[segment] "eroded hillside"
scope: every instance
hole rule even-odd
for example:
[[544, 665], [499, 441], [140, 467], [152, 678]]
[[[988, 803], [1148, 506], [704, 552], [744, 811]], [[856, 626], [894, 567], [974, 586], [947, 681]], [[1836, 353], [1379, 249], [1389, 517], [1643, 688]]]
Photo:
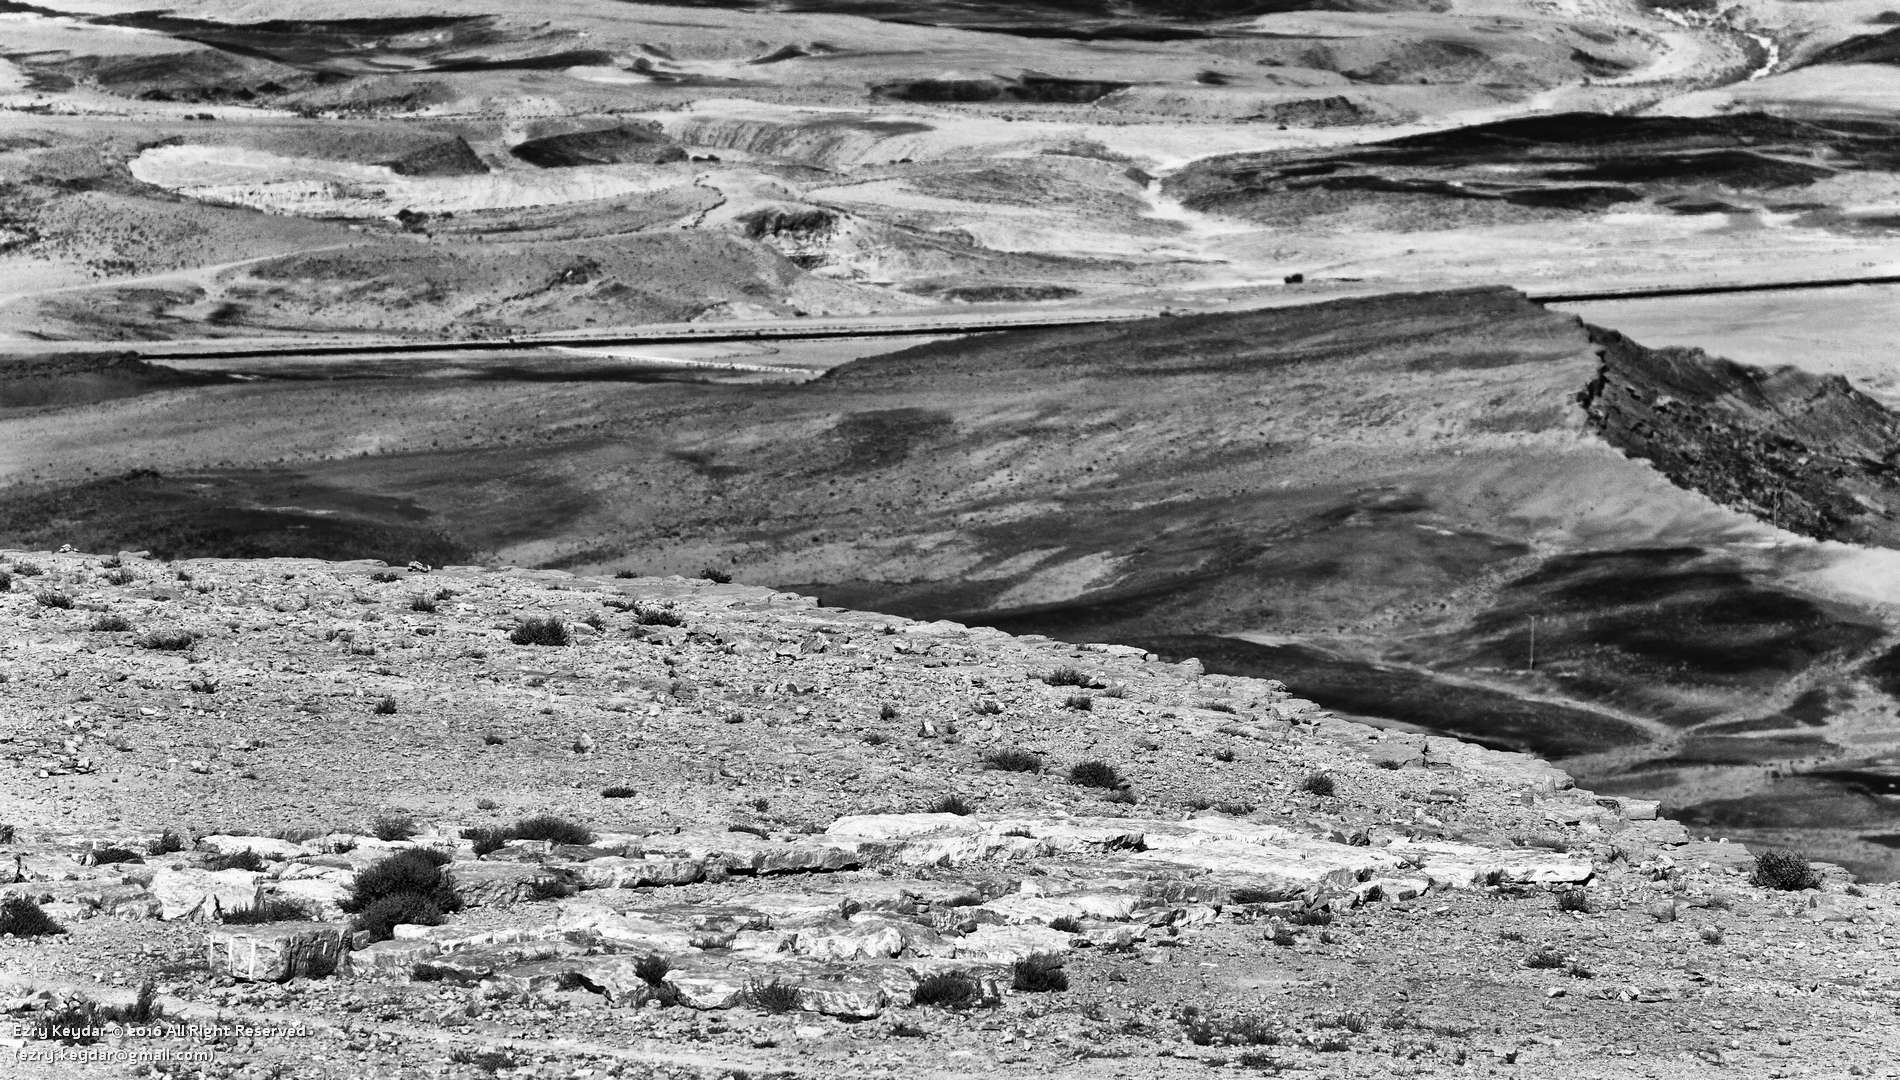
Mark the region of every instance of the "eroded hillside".
[[[1797, 536], [1882, 538], [1894, 496], [1880, 464], [1892, 417], [1837, 382], [1762, 374], [1689, 353], [1654, 353], [1498, 289], [1395, 297], [945, 340], [847, 364], [801, 384], [674, 382], [691, 372], [542, 371], [522, 358], [447, 374], [408, 360], [354, 364], [351, 378], [225, 383], [67, 409], [13, 409], [5, 417], [17, 483], [3, 492], [8, 543], [146, 548], [177, 556], [317, 553], [443, 563], [482, 557], [589, 571], [697, 572], [707, 566], [854, 606], [1199, 656], [1222, 670], [1282, 677], [1338, 709], [1561, 758], [1593, 783], [1666, 796], [1681, 809], [1750, 797], [1753, 829], [1781, 790], [1769, 770], [1806, 772], [1879, 757], [1893, 700], [1876, 662], [1893, 643], [1876, 590], [1814, 579], [1849, 554]], [[1888, 815], [1854, 784], [1830, 784], [1855, 834], [1814, 834], [1807, 811], [1785, 819], [1808, 843], [1861, 867], [1883, 865]], [[110, 435], [126, 453], [165, 467], [97, 478], [84, 447]], [[293, 432], [273, 422], [287, 409], [304, 419]]]

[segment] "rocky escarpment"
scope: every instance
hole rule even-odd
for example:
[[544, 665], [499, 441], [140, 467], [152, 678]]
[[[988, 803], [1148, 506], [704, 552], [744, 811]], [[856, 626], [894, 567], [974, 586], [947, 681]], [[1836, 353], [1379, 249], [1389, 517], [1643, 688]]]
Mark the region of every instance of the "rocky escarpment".
[[[1839, 978], [1900, 919], [1890, 887], [1848, 888], [1834, 869], [1781, 893], [1751, 883], [1742, 846], [1695, 841], [1643, 801], [1593, 797], [1535, 758], [1340, 722], [1273, 682], [1219, 677], [1121, 645], [1079, 645], [821, 607], [796, 595], [699, 581], [293, 560], [162, 564], [134, 556], [6, 553], [0, 657], [10, 708], [2, 712], [0, 914], [19, 935], [0, 950], [0, 1002], [27, 1035], [13, 1050], [27, 1075], [63, 1075], [100, 1054], [170, 1054], [221, 1075], [294, 1068], [298, 1076], [445, 1074], [724, 1076], [765, 1070], [788, 1076], [1120, 1075], [1156, 1078], [1229, 1063], [1391, 1077], [1485, 1065], [1527, 1076], [1626, 1075], [1661, 1051], [1767, 1070], [1794, 1058], [1846, 1066], [1893, 1039], [1891, 1005]], [[362, 896], [390, 886], [392, 857], [428, 878], [429, 900], [373, 918]], [[27, 903], [63, 931], [32, 936]]]
[[1613, 331], [1592, 328], [1592, 339], [1602, 348], [1603, 368], [1580, 396], [1595, 431], [1631, 456], [1647, 460], [1677, 484], [1790, 531], [1817, 538], [1896, 546], [1900, 535], [1900, 418], [1838, 376], [1820, 376], [1792, 368], [1766, 370], [1738, 364], [1689, 348], [1646, 348]]

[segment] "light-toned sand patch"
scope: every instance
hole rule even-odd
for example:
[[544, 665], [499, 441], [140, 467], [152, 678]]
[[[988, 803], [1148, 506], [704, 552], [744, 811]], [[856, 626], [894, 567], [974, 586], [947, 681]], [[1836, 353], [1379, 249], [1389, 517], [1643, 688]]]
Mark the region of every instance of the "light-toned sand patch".
[[1054, 603], [1073, 599], [1112, 579], [1131, 557], [1099, 552], [1072, 559], [1056, 567], [1047, 569], [1009, 590], [995, 600], [995, 604], [1002, 608], [1035, 604]]
[[131, 161], [129, 170], [139, 180], [199, 199], [244, 205], [274, 213], [319, 217], [382, 217], [404, 209], [454, 212], [564, 204], [610, 198], [631, 193], [661, 190], [690, 182], [684, 174], [637, 166], [603, 166], [465, 177], [408, 177], [381, 166], [281, 156], [251, 149], [187, 145], [158, 147]]
[[1590, 322], [1614, 328], [1645, 345], [1695, 347], [1738, 362], [1766, 367], [1790, 365], [1818, 374], [1842, 376], [1891, 408], [1900, 408], [1900, 361], [1893, 353], [1892, 313], [1900, 303], [1900, 286], [1857, 286], [1823, 290], [1591, 302], [1561, 306]]
[[1766, 109], [1777, 111], [1793, 108], [1809, 108], [1829, 112], [1863, 112], [1888, 117], [1900, 111], [1900, 68], [1888, 65], [1823, 65], [1770, 76], [1751, 81], [1679, 96], [1658, 103], [1649, 112], [1655, 115], [1708, 115], [1728, 112]]

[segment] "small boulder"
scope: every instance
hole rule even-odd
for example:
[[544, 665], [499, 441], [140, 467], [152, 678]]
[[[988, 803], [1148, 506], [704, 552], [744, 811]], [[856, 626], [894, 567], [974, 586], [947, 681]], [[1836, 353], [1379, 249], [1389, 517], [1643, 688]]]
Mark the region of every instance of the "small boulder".
[[335, 972], [343, 952], [345, 929], [332, 923], [295, 922], [242, 926], [220, 926], [212, 930], [208, 944], [208, 959], [212, 969], [241, 980], [281, 982], [295, 977], [323, 977]]
[[407, 975], [413, 971], [419, 961], [425, 960], [440, 953], [441, 947], [433, 941], [418, 939], [392, 939], [373, 943], [348, 955], [351, 974], [368, 976], [389, 975]]
[[161, 909], [159, 901], [147, 889], [135, 884], [100, 885], [75, 894], [73, 899], [87, 905], [99, 913], [134, 918], [153, 918], [159, 916]]
[[569, 895], [576, 890], [571, 877], [563, 870], [535, 864], [472, 861], [450, 863], [443, 869], [448, 881], [467, 907], [502, 906]]
[[271, 837], [240, 835], [214, 834], [202, 837], [198, 841], [198, 847], [220, 855], [234, 855], [249, 851], [264, 859], [275, 860], [291, 859], [311, 852], [302, 845]]
[[165, 869], [154, 875], [149, 890], [160, 904], [159, 918], [166, 920], [189, 919], [212, 920], [225, 913], [253, 908], [258, 904], [260, 874], [242, 870], [212, 871], [194, 868]]
[[341, 921], [345, 915], [340, 903], [352, 893], [349, 888], [337, 881], [323, 878], [309, 877], [276, 881], [270, 889], [275, 897], [300, 904], [313, 915], [320, 919]]

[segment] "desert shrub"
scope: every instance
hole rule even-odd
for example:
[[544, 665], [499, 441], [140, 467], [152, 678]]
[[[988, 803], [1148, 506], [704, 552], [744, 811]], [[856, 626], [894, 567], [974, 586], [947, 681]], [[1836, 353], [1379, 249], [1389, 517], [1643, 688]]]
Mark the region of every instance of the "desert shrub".
[[618, 799], [635, 797], [639, 792], [635, 787], [622, 785], [615, 785], [602, 789], [601, 794], [602, 798]]
[[368, 932], [372, 941], [390, 940], [395, 925], [408, 924], [429, 926], [442, 924], [445, 915], [438, 904], [428, 897], [412, 893], [400, 893], [369, 901], [352, 919], [352, 929]]
[[1279, 1045], [1282, 1035], [1270, 1017], [1255, 1013], [1245, 1013], [1225, 1016], [1206, 1013], [1198, 1008], [1190, 1006], [1181, 1013], [1181, 1023], [1188, 1041], [1199, 1046], [1262, 1046]]
[[392, 571], [386, 570], [373, 573], [369, 576], [371, 581], [379, 583], [392, 583], [400, 580], [400, 575]]
[[1068, 686], [1087, 687], [1090, 682], [1089, 678], [1077, 668], [1072, 666], [1063, 666], [1057, 668], [1045, 675], [1043, 681], [1050, 686]]
[[1271, 903], [1284, 899], [1283, 894], [1275, 890], [1243, 886], [1230, 890], [1229, 897], [1230, 902], [1237, 904], [1248, 904]]
[[37, 593], [34, 598], [39, 605], [46, 608], [66, 610], [73, 608], [74, 602], [70, 597], [60, 592], [47, 590]]
[[929, 975], [920, 980], [913, 990], [911, 1002], [912, 1006], [931, 1006], [952, 1009], [961, 1009], [973, 1006], [981, 1000], [981, 988], [973, 977], [966, 973], [958, 971], [948, 971]]
[[1257, 809], [1254, 804], [1243, 801], [1223, 801], [1213, 805], [1212, 809], [1219, 813], [1230, 816], [1239, 817], [1251, 815]]
[[428, 849], [409, 849], [379, 860], [357, 874], [351, 894], [338, 905], [355, 916], [352, 928], [369, 932], [373, 940], [387, 940], [396, 924], [438, 925], [445, 914], [459, 909], [461, 904], [440, 869], [448, 857]]
[[559, 619], [551, 617], [532, 617], [519, 622], [510, 635], [511, 642], [518, 645], [563, 646], [570, 644], [570, 638], [567, 629]]
[[1213, 758], [1217, 761], [1225, 763], [1230, 763], [1234, 761], [1236, 757], [1235, 751], [1230, 748], [1223, 747], [1212, 754]]
[[1720, 945], [1724, 943], [1725, 937], [1721, 929], [1713, 927], [1705, 927], [1700, 932], [1700, 938], [1705, 944], [1714, 945]]
[[159, 1004], [156, 984], [147, 979], [140, 986], [132, 1003], [120, 1006], [104, 1006], [84, 996], [76, 995], [44, 1009], [26, 1026], [25, 1033], [39, 1040], [54, 1040], [71, 1044], [89, 1044], [98, 1042], [101, 1030], [115, 1025], [130, 1024], [147, 1025], [162, 1019], [166, 1015]]
[[621, 569], [614, 572], [613, 577], [617, 579], [634, 579], [640, 575], [635, 571], [630, 569]]
[[1080, 786], [1110, 789], [1118, 789], [1124, 786], [1124, 780], [1113, 766], [1103, 761], [1091, 759], [1074, 764], [1067, 773], [1070, 783]]
[[1048, 953], [1038, 953], [1016, 961], [1012, 967], [1012, 989], [1025, 992], [1045, 992], [1066, 991], [1069, 987], [1069, 981], [1060, 956]]
[[44, 569], [30, 562], [21, 561], [15, 563], [12, 568], [14, 573], [22, 577], [34, 577], [44, 575]]
[[373, 713], [379, 715], [394, 715], [398, 710], [398, 703], [394, 697], [386, 695], [378, 700], [372, 707]]
[[1560, 912], [1590, 913], [1594, 911], [1594, 907], [1586, 893], [1579, 889], [1570, 889], [1559, 892], [1556, 897], [1556, 909]]
[[49, 916], [35, 903], [23, 897], [10, 897], [0, 902], [0, 935], [10, 935], [17, 938], [58, 935], [65, 933], [64, 928]]
[[1281, 924], [1274, 927], [1268, 935], [1268, 940], [1275, 945], [1281, 947], [1291, 947], [1297, 943], [1299, 936], [1288, 926]]
[[148, 846], [148, 854], [155, 856], [179, 852], [184, 850], [189, 846], [184, 836], [172, 830], [166, 830]]
[[798, 1009], [803, 994], [797, 986], [777, 979], [766, 981], [754, 979], [748, 981], [741, 993], [744, 1003], [761, 1011], [774, 1014], [782, 1014]]
[[1294, 925], [1323, 927], [1330, 926], [1334, 920], [1334, 914], [1330, 909], [1316, 906], [1304, 907], [1294, 913], [1291, 918]]
[[991, 769], [1009, 772], [1040, 773], [1044, 766], [1043, 757], [1033, 752], [1017, 748], [1008, 748], [991, 752], [984, 757], [984, 764]]
[[136, 575], [131, 571], [122, 567], [114, 567], [102, 576], [110, 584], [117, 586], [123, 586], [131, 584], [136, 580]]
[[670, 959], [658, 954], [649, 954], [642, 957], [635, 963], [634, 974], [648, 985], [657, 987], [664, 982], [666, 976], [672, 969]]
[[632, 611], [640, 625], [655, 626], [680, 627], [685, 623], [684, 618], [671, 608], [636, 605]]
[[1343, 1029], [1356, 1034], [1363, 1034], [1372, 1029], [1372, 1019], [1367, 1013], [1351, 1011], [1320, 1019], [1314, 1025], [1321, 1028], [1332, 1028]]
[[929, 813], [939, 813], [969, 816], [975, 813], [975, 807], [957, 794], [946, 794], [928, 805], [924, 812]]
[[1330, 797], [1336, 794], [1336, 783], [1330, 775], [1317, 772], [1308, 775], [1302, 782], [1302, 790], [1315, 796]]
[[213, 855], [206, 860], [205, 868], [213, 871], [238, 870], [261, 872], [264, 868], [264, 861], [253, 850], [246, 849], [226, 854]]
[[504, 737], [493, 733], [487, 733], [482, 736], [484, 745], [498, 745], [502, 744], [506, 741]]
[[1084, 927], [1079, 918], [1071, 915], [1066, 915], [1055, 918], [1048, 923], [1050, 929], [1066, 933], [1080, 933]]
[[373, 902], [392, 897], [411, 895], [430, 900], [442, 912], [458, 910], [460, 906], [440, 869], [448, 860], [447, 856], [429, 849], [414, 848], [397, 852], [381, 859], [358, 872], [352, 886], [351, 894], [338, 904], [345, 911], [353, 914], [364, 912]]
[[95, 849], [91, 852], [91, 858], [94, 865], [101, 865], [131, 863], [143, 863], [143, 857], [138, 853], [122, 847], [107, 847]]
[[890, 742], [890, 737], [879, 732], [867, 732], [860, 738], [864, 744], [872, 746], [878, 746], [886, 744]]
[[717, 584], [731, 583], [732, 579], [731, 573], [709, 566], [701, 570], [699, 577]]
[[492, 1076], [506, 1070], [511, 1070], [521, 1066], [521, 1060], [504, 1051], [463, 1049], [451, 1050], [447, 1060], [452, 1064], [466, 1065]]
[[122, 616], [117, 614], [108, 613], [100, 615], [94, 619], [89, 628], [92, 632], [126, 632], [132, 629], [131, 623]]
[[896, 706], [886, 703], [880, 706], [879, 715], [879, 719], [883, 721], [893, 721], [899, 718], [901, 712]]
[[314, 919], [313, 913], [304, 905], [291, 900], [275, 897], [266, 897], [254, 906], [220, 914], [221, 921], [227, 924], [244, 925], [285, 922], [310, 921]]
[[1563, 953], [1548, 947], [1537, 949], [1524, 960], [1524, 967], [1543, 970], [1552, 970], [1567, 967], [1568, 961]]
[[409, 606], [412, 611], [426, 613], [433, 613], [437, 611], [437, 600], [431, 596], [425, 594], [412, 597]]
[[0, 569], [0, 593], [8, 592], [11, 590], [13, 578], [11, 573]]
[[375, 819], [371, 826], [371, 834], [381, 841], [401, 841], [410, 839], [417, 834], [419, 828], [414, 818], [408, 815], [383, 815]]
[[1755, 854], [1755, 863], [1750, 880], [1754, 885], [1785, 891], [1797, 891], [1822, 887], [1821, 878], [1804, 856], [1796, 852], [1779, 849], [1770, 849]]
[[181, 651], [191, 648], [196, 640], [196, 635], [189, 630], [149, 630], [138, 638], [137, 643], [142, 648], [160, 651]]
[[1064, 708], [1077, 711], [1092, 711], [1092, 698], [1086, 694], [1073, 694], [1066, 698], [1063, 704]]
[[509, 839], [528, 840], [544, 840], [562, 844], [583, 845], [592, 843], [595, 835], [585, 827], [553, 815], [538, 815], [519, 820], [509, 830]]
[[509, 838], [508, 829], [493, 827], [470, 827], [462, 830], [461, 837], [472, 842], [474, 852], [477, 856], [486, 855], [503, 847]]
[[119, 1022], [135, 1024], [148, 1024], [161, 1018], [165, 1014], [157, 1002], [158, 994], [154, 980], [147, 979], [139, 985], [133, 1004], [115, 1009]]

